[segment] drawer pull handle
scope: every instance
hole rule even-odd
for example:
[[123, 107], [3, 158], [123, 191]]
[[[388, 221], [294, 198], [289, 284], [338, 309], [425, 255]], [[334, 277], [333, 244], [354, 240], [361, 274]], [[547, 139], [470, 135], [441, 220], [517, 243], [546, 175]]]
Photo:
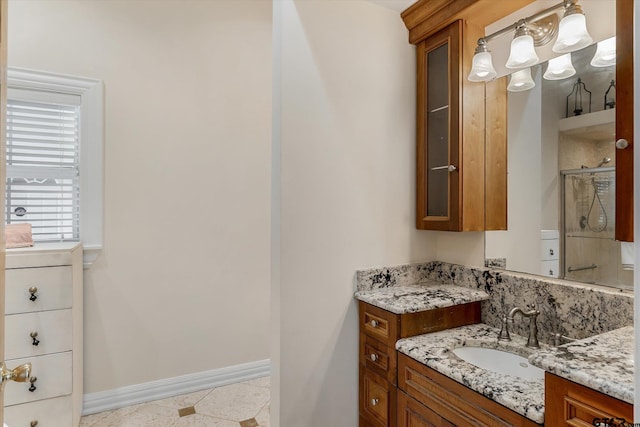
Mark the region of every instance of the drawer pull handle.
[[30, 424], [30, 427], [36, 427], [38, 425], [38, 421], [36, 420], [32, 420]]
[[554, 255], [554, 250], [552, 249], [549, 250], [550, 254], [550, 255]]
[[379, 324], [379, 322], [375, 320], [371, 320], [370, 323], [373, 328], [377, 328]]
[[377, 354], [373, 353], [371, 353], [370, 357], [371, 361], [376, 362], [379, 358]]
[[371, 400], [371, 406], [376, 406], [378, 404], [379, 400], [380, 399], [374, 398], [372, 399]]
[[31, 392], [34, 392], [37, 388], [35, 385], [36, 380], [37, 382], [37, 377], [35, 376], [31, 377], [29, 379], [30, 384], [31, 384], [28, 390]]
[[32, 345], [34, 346], [38, 346], [40, 342], [37, 338], [38, 334], [38, 332], [36, 331], [34, 331], [30, 333], [30, 337], [32, 338]]
[[32, 301], [36, 301], [38, 297], [36, 294], [38, 292], [38, 288], [34, 286], [32, 287], [30, 287], [28, 291], [29, 291], [31, 295], [30, 295], [29, 299]]

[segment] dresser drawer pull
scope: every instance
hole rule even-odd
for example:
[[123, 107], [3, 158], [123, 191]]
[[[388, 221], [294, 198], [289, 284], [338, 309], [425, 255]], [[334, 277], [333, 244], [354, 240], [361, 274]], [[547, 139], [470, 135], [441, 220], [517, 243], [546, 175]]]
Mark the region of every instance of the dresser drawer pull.
[[37, 382], [37, 377], [35, 376], [31, 377], [29, 379], [30, 384], [31, 384], [28, 390], [31, 392], [34, 392], [37, 388], [35, 385], [36, 380]]
[[372, 399], [371, 400], [371, 406], [376, 406], [378, 404], [379, 400], [380, 399], [374, 398]]
[[370, 323], [373, 328], [377, 328], [379, 324], [379, 322], [375, 320], [371, 320]]
[[36, 420], [32, 420], [30, 424], [30, 427], [36, 427], [38, 425], [38, 421]]
[[32, 301], [36, 301], [38, 297], [36, 294], [38, 292], [38, 288], [34, 286], [30, 287], [28, 291], [29, 291], [31, 295], [30, 295], [29, 299]]
[[36, 331], [34, 331], [30, 333], [30, 337], [32, 338], [32, 345], [34, 346], [38, 346], [40, 342], [37, 338], [38, 334], [38, 332]]
[[371, 361], [376, 362], [379, 358], [379, 356], [375, 353], [371, 353], [370, 357]]

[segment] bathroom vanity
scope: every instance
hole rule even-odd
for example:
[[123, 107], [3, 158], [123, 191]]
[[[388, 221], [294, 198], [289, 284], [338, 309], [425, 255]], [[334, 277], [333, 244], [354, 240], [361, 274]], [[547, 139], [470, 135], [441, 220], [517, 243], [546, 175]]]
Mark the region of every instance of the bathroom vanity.
[[[632, 330], [633, 316], [633, 297], [629, 294], [581, 286], [557, 280], [546, 282], [537, 277], [434, 262], [389, 268], [358, 271], [357, 278], [360, 319], [360, 404], [360, 426], [444, 426], [459, 425], [532, 426], [538, 425], [557, 426], [593, 425], [594, 418], [632, 419], [633, 385]], [[513, 323], [512, 341], [497, 341], [500, 330], [500, 313], [505, 313], [515, 306], [515, 300], [534, 302], [540, 311], [539, 329], [542, 349], [527, 349], [523, 332], [528, 330], [528, 320], [518, 317]], [[525, 365], [522, 372], [507, 374], [482, 367], [457, 351], [462, 348], [477, 348], [503, 351], [521, 358], [517, 365]], [[577, 330], [587, 334], [584, 338], [552, 349], [554, 331], [558, 329], [559, 334], [577, 337]], [[581, 318], [580, 305], [596, 322], [588, 325], [563, 317], [569, 314]], [[585, 306], [576, 302], [586, 291], [593, 299]], [[601, 313], [591, 309], [594, 305], [602, 307]]]

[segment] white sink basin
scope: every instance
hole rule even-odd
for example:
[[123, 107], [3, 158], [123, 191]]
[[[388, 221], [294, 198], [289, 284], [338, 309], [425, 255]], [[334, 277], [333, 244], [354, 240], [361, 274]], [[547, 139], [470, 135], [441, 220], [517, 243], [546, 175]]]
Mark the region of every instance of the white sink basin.
[[451, 350], [457, 357], [480, 368], [502, 374], [510, 375], [533, 380], [544, 379], [544, 370], [530, 365], [527, 359], [521, 356], [503, 351], [490, 348], [476, 347], [461, 347]]

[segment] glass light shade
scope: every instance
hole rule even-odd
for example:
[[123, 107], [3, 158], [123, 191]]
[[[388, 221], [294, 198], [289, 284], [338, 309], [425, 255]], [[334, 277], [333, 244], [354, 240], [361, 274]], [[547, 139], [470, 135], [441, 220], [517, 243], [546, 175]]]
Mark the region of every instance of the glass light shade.
[[611, 66], [616, 64], [616, 36], [608, 39], [598, 42], [596, 52], [592, 60], [591, 61], [591, 65], [595, 67], [604, 67]]
[[555, 53], [567, 53], [581, 49], [591, 44], [593, 40], [587, 31], [585, 15], [581, 13], [574, 13], [563, 17], [560, 22], [557, 39], [552, 49]]
[[548, 63], [548, 67], [543, 76], [544, 79], [549, 80], [560, 80], [575, 75], [576, 71], [572, 64], [571, 59], [571, 54], [568, 53], [556, 58], [551, 59]]
[[515, 72], [511, 75], [509, 83], [507, 90], [511, 92], [515, 92], [526, 91], [536, 86], [532, 78], [530, 68], [526, 68]]
[[469, 81], [478, 82], [482, 81], [487, 82], [493, 80], [497, 74], [495, 69], [492, 63], [492, 57], [490, 52], [479, 52], [474, 55], [472, 63], [472, 68], [468, 78]]
[[533, 38], [529, 35], [520, 35], [512, 40], [510, 54], [505, 67], [513, 69], [529, 67], [537, 63], [539, 59], [535, 51]]

